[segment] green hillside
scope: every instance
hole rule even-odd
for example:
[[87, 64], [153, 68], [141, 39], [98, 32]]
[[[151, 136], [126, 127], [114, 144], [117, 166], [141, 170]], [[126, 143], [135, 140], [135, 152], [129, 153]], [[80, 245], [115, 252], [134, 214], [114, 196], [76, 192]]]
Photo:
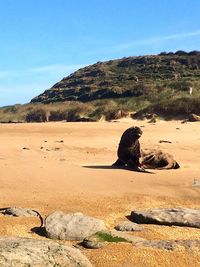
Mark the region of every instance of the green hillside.
[[181, 93], [188, 93], [191, 86], [195, 92], [200, 90], [200, 52], [194, 51], [187, 53], [183, 51], [178, 51], [175, 53], [162, 53], [157, 55], [130, 57], [104, 62], [97, 62], [96, 64], [80, 69], [67, 77], [63, 78], [60, 82], [56, 83], [53, 87], [31, 100], [32, 103], [48, 103], [68, 101], [78, 101], [85, 102], [100, 99], [133, 97], [146, 96], [147, 101], [152, 94], [162, 94], [166, 91], [167, 95], [171, 89], [174, 95]]
[[31, 100], [31, 103], [24, 105], [18, 105], [5, 107], [0, 109], [0, 122], [39, 121], [57, 121], [61, 120], [72, 121], [96, 121], [103, 117], [107, 120], [116, 119], [131, 113], [134, 118], [143, 118], [149, 113], [155, 113], [160, 117], [166, 119], [186, 119], [192, 112], [200, 116], [200, 52], [194, 51], [187, 53], [183, 51], [178, 51], [175, 53], [162, 53], [158, 55], [131, 57], [103, 62], [99, 62], [81, 69], [75, 72], [54, 85], [53, 87]]

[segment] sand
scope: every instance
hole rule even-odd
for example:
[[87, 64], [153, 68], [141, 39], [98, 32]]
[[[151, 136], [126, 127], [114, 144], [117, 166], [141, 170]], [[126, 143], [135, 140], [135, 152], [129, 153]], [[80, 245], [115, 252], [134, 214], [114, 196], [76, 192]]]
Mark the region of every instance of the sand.
[[[155, 124], [151, 124], [144, 121], [125, 120], [120, 122], [73, 123], [58, 122], [54, 123], [0, 124], [0, 207], [18, 206], [23, 207], [30, 207], [39, 211], [44, 216], [55, 210], [61, 210], [65, 212], [80, 212], [103, 219], [111, 229], [119, 220], [125, 220], [132, 210], [137, 209], [171, 207], [181, 207], [200, 208], [200, 186], [193, 186], [194, 179], [200, 179], [200, 122], [182, 124], [178, 121], [164, 122], [160, 121]], [[200, 266], [200, 254], [183, 250], [173, 251], [159, 250], [148, 248], [136, 248], [129, 244], [111, 244], [105, 248], [97, 250], [89, 250], [83, 249], [83, 253], [88, 257], [95, 266], [175, 266]], [[140, 140], [142, 148], [158, 148], [172, 154], [182, 167], [177, 170], [156, 170], [153, 174], [141, 173], [125, 170], [114, 169], [109, 166], [116, 160], [116, 151], [121, 135], [125, 129], [133, 125], [141, 127], [144, 132]], [[145, 230], [135, 235], [151, 239], [200, 239], [200, 229], [149, 225], [145, 225]], [[0, 216], [1, 225], [0, 236], [19, 236], [35, 238], [44, 238], [31, 231], [32, 227], [39, 226], [39, 220], [35, 218], [17, 218]], [[171, 143], [159, 143], [159, 139], [173, 142]]]

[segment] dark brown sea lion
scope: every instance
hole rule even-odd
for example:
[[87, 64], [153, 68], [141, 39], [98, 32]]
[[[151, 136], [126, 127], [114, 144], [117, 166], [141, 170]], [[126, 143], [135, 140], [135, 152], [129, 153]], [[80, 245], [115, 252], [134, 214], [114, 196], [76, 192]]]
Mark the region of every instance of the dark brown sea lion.
[[154, 149], [150, 150], [146, 149], [141, 151], [142, 158], [141, 159], [141, 164], [143, 168], [152, 169], [176, 169], [180, 168], [180, 166], [175, 160], [171, 154], [163, 152], [164, 151]]
[[138, 170], [141, 166], [141, 165], [139, 160], [141, 156], [139, 139], [142, 134], [142, 130], [138, 127], [131, 127], [126, 130], [122, 135], [118, 148], [118, 152], [117, 153], [118, 157], [117, 161], [112, 165], [122, 167], [127, 165], [133, 169]]

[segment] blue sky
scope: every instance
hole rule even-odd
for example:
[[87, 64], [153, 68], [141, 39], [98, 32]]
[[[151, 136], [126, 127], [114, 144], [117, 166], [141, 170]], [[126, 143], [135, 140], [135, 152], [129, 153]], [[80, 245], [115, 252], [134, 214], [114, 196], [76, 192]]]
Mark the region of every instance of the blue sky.
[[195, 0], [0, 0], [0, 106], [18, 103], [27, 103], [35, 96], [47, 89], [67, 75], [81, 67], [101, 61], [129, 56], [155, 54], [166, 51], [186, 50], [184, 51], [200, 50], [200, 0]]

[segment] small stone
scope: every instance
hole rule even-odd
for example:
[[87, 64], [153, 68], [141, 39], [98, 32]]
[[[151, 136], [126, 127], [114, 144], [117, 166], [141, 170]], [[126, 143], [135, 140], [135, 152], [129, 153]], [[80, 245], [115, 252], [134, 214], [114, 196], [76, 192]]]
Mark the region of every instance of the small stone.
[[173, 143], [171, 141], [165, 140], [159, 140], [159, 143]]
[[95, 235], [89, 236], [91, 237], [85, 238], [82, 243], [82, 244], [85, 248], [94, 249], [98, 249], [107, 245], [108, 243], [109, 242], [102, 241], [98, 236], [94, 234]]
[[144, 228], [140, 225], [136, 223], [125, 221], [123, 221], [121, 222], [115, 226], [115, 229], [119, 231], [142, 231], [143, 229]]

